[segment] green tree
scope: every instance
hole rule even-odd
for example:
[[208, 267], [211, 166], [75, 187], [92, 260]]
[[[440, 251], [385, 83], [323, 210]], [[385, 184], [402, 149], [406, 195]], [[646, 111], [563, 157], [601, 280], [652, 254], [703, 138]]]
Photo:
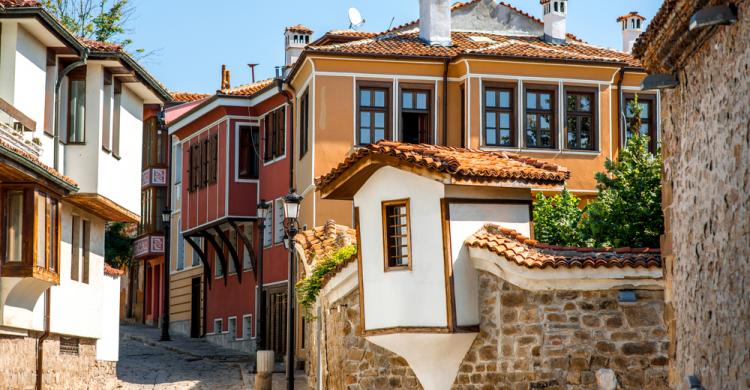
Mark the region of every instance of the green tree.
[[132, 226], [122, 222], [114, 222], [106, 224], [105, 233], [105, 261], [112, 266], [119, 269], [125, 266], [129, 266], [133, 258], [133, 242], [132, 233], [127, 231], [132, 230]]
[[564, 188], [561, 194], [557, 194], [551, 197], [547, 197], [541, 193], [537, 194], [533, 210], [534, 230], [535, 238], [542, 242], [555, 245], [572, 246], [581, 246], [583, 242], [579, 229], [580, 224], [583, 212], [579, 207], [579, 199]]
[[649, 151], [649, 137], [640, 134], [640, 108], [636, 98], [631, 104], [630, 109], [633, 115], [629, 125], [631, 136], [626, 145], [621, 151], [616, 161], [607, 159], [605, 163], [605, 172], [596, 173], [598, 193], [596, 200], [585, 208], [585, 217], [581, 226], [583, 236], [590, 245], [601, 246], [659, 247], [659, 238], [663, 230], [663, 216], [661, 208], [661, 179], [662, 163], [659, 150], [655, 155]]
[[[123, 36], [128, 32], [127, 25], [134, 11], [128, 0], [44, 0], [43, 4], [48, 11], [59, 19], [65, 27], [78, 36], [88, 39], [119, 44], [125, 48], [133, 41]], [[144, 54], [143, 49], [136, 49], [135, 53]]]

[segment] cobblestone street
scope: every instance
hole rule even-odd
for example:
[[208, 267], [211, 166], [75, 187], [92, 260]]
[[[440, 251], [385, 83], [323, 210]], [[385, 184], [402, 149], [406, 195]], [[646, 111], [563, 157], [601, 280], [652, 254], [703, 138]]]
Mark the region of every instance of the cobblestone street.
[[[237, 361], [236, 357], [221, 356], [226, 350], [217, 347], [212, 358], [205, 357], [210, 353], [210, 344], [205, 343], [198, 357], [195, 353], [186, 353], [174, 347], [178, 345], [182, 348], [191, 341], [173, 336], [174, 342], [164, 344], [154, 341], [159, 338], [153, 336], [159, 330], [126, 326], [121, 328], [120, 359], [117, 366], [117, 389], [156, 389], [160, 390], [183, 389], [253, 389], [254, 375], [250, 373], [251, 362], [245, 361]], [[283, 374], [275, 374], [273, 389], [285, 389]], [[296, 389], [306, 389], [304, 380], [298, 374], [298, 381], [295, 385]], [[137, 335], [133, 330], [141, 332]]]

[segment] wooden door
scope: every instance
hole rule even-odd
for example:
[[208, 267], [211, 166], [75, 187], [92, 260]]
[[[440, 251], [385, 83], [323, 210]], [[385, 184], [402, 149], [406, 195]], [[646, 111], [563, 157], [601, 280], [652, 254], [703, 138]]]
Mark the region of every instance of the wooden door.
[[284, 358], [286, 351], [287, 295], [286, 286], [279, 287], [265, 290], [266, 308], [266, 348], [274, 351], [276, 357], [280, 362]]
[[199, 338], [200, 334], [201, 320], [200, 322], [201, 315], [200, 311], [201, 291], [201, 277], [196, 277], [191, 279], [191, 308], [190, 337], [195, 338]]

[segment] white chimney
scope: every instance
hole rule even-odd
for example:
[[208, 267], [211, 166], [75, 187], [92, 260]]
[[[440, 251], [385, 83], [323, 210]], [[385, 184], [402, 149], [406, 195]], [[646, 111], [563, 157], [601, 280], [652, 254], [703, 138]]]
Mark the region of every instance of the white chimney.
[[451, 13], [449, 0], [420, 0], [420, 17], [419, 21], [420, 39], [426, 42], [430, 45], [441, 46], [451, 46]]
[[549, 43], [560, 44], [564, 44], [566, 41], [567, 28], [566, 30], [566, 20], [568, 8], [567, 0], [540, 0], [544, 10], [544, 15], [543, 19], [544, 25], [544, 40]]
[[310, 43], [310, 39], [313, 32], [312, 30], [302, 25], [296, 25], [285, 28], [285, 66], [289, 67], [294, 64], [302, 53], [305, 47]]
[[623, 39], [623, 51], [631, 54], [634, 43], [643, 32], [645, 18], [634, 11], [633, 11], [628, 14], [621, 16], [616, 20], [621, 23]]

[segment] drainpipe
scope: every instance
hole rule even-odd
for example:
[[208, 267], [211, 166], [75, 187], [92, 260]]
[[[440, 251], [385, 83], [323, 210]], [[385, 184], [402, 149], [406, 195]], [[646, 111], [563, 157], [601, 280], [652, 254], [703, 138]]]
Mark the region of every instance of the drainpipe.
[[619, 139], [620, 148], [622, 148], [625, 143], [624, 141], [625, 135], [625, 126], [624, 99], [624, 93], [622, 88], [625, 75], [626, 69], [625, 67], [621, 67], [619, 71], [618, 88], [618, 112], [619, 134], [620, 134]]
[[447, 116], [448, 100], [448, 70], [450, 58], [446, 58], [444, 61], [443, 84], [442, 119], [443, 124], [442, 128], [443, 136], [443, 145], [448, 147], [448, 138], [447, 140], [448, 132]]
[[43, 387], [43, 347], [44, 341], [50, 336], [50, 319], [51, 297], [51, 287], [46, 290], [45, 295], [44, 333], [38, 338], [36, 352], [37, 361], [36, 362], [36, 390], [41, 390]]
[[55, 86], [54, 113], [53, 136], [54, 161], [53, 166], [55, 170], [59, 170], [59, 146], [60, 128], [59, 130], [60, 122], [60, 91], [63, 80], [70, 72], [79, 67], [86, 65], [89, 53], [88, 49], [84, 49], [81, 54], [81, 59], [67, 66], [63, 70], [58, 76]]

